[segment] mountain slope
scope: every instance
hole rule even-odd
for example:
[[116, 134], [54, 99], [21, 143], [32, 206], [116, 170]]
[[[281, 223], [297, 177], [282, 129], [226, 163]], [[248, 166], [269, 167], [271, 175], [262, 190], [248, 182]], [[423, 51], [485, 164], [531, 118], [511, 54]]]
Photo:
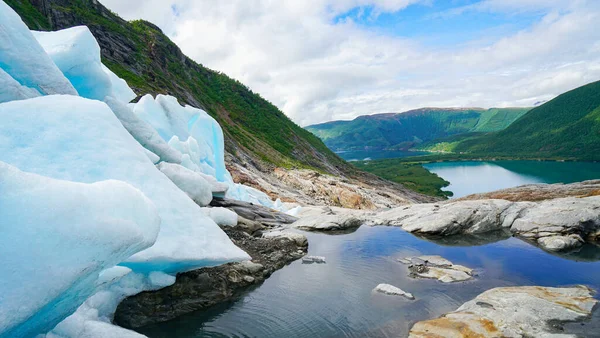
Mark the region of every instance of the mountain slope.
[[454, 146], [454, 151], [490, 155], [506, 155], [545, 158], [557, 157], [590, 160], [600, 160], [600, 81], [571, 90], [540, 106], [533, 109], [502, 131], [464, 140]]
[[126, 80], [138, 95], [149, 94], [168, 94], [177, 97], [181, 103], [203, 108], [222, 125], [226, 136], [228, 152], [245, 161], [249, 160], [259, 167], [270, 167], [274, 166], [313, 168], [334, 174], [348, 166], [327, 148], [318, 138], [295, 124], [273, 105], [239, 82], [223, 74], [206, 68], [185, 56], [178, 47], [153, 24], [143, 21], [126, 22], [94, 0], [6, 0], [7, 4], [16, 10], [32, 30], [57, 30], [79, 25], [87, 25], [98, 41], [102, 50], [103, 63], [118, 75]]
[[[178, 47], [153, 24], [141, 20], [128, 22], [115, 15], [96, 0], [5, 0], [16, 11], [31, 30], [56, 30], [81, 25], [88, 26], [101, 47], [102, 62], [120, 77], [126, 80], [139, 97], [146, 94], [167, 94], [178, 98], [179, 102], [201, 108], [215, 118], [223, 128], [225, 139], [226, 163], [236, 182], [249, 185], [283, 201], [307, 204], [321, 204], [354, 208], [374, 208], [414, 202], [425, 202], [435, 200], [394, 183], [361, 171], [344, 161], [327, 148], [320, 139], [291, 121], [279, 109], [239, 82], [221, 73], [210, 70], [185, 56]], [[333, 181], [340, 183], [338, 194], [331, 194]], [[286, 168], [286, 179], [282, 179], [280, 168]], [[305, 189], [309, 185], [314, 188]]]
[[498, 131], [505, 128], [528, 111], [528, 108], [485, 109], [471, 108], [458, 109], [448, 108], [424, 108], [403, 113], [379, 114], [359, 117], [351, 121], [336, 121], [305, 127], [310, 131], [322, 139], [329, 148], [335, 150], [346, 150], [370, 148], [379, 149], [406, 149], [427, 141], [465, 133]]

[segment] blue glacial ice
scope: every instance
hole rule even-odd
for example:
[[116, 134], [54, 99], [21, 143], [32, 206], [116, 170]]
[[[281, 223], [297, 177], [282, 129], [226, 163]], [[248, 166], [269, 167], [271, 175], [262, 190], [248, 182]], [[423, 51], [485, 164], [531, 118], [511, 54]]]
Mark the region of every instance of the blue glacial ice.
[[33, 89], [41, 94], [66, 94], [77, 95], [77, 92], [40, 45], [18, 15], [4, 2], [0, 0], [0, 68], [23, 86]]
[[152, 164], [141, 145], [128, 133], [105, 103], [73, 96], [44, 96], [31, 99], [0, 104], [0, 159], [23, 170], [59, 179], [87, 183], [110, 179], [124, 181], [139, 189], [156, 205], [162, 221], [160, 232], [155, 245], [124, 260], [121, 264], [137, 271], [151, 271], [158, 270], [172, 273], [210, 265], [217, 265], [232, 261], [248, 259], [248, 255], [234, 245], [223, 231], [209, 218], [202, 213], [199, 206], [195, 203]]
[[[2, 218], [0, 225], [0, 255], [2, 259], [0, 273], [0, 337], [26, 337], [50, 330], [60, 321], [75, 311], [79, 305], [95, 292], [100, 272], [117, 264], [137, 252], [153, 245], [159, 231], [160, 219], [155, 205], [138, 190], [126, 183], [117, 181], [103, 181], [91, 184], [69, 182], [23, 172], [12, 166], [0, 162], [0, 214]], [[28, 151], [17, 148], [11, 151]]]
[[148, 94], [135, 104], [127, 104], [137, 96], [127, 84], [100, 62], [100, 48], [87, 27], [77, 27], [56, 32], [30, 32], [15, 12], [0, 0], [0, 173], [0, 231], [0, 257], [8, 257], [0, 268], [0, 287], [8, 292], [0, 294], [0, 337], [27, 336], [49, 332], [47, 338], [84, 337], [140, 337], [140, 335], [111, 325], [111, 317], [117, 304], [126, 296], [173, 284], [175, 273], [201, 267], [249, 259], [247, 254], [235, 246], [215, 222], [225, 225], [237, 224], [237, 215], [226, 210], [198, 207], [207, 204], [213, 196], [224, 196], [280, 209], [285, 208], [261, 191], [235, 183], [226, 169], [223, 131], [216, 120], [200, 109], [180, 105], [174, 97], [160, 95], [154, 98]]
[[102, 100], [107, 96], [111, 96], [125, 103], [131, 102], [136, 96], [125, 81], [119, 78], [111, 71], [101, 63], [101, 53], [99, 45], [87, 26], [78, 26], [70, 28], [51, 32], [31, 32], [46, 52], [75, 88], [80, 96], [91, 99]]

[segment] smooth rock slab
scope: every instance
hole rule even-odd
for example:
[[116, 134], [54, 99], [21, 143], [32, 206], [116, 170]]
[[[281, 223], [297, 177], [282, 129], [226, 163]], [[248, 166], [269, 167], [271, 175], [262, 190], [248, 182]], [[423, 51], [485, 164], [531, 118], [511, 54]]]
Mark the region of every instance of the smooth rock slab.
[[286, 230], [271, 230], [273, 231], [263, 232], [262, 237], [265, 238], [286, 238], [291, 240], [295, 242], [299, 246], [303, 247], [308, 246], [308, 241], [305, 235], [298, 233]]
[[409, 269], [411, 276], [416, 277], [432, 279], [436, 279], [444, 283], [448, 283], [466, 281], [472, 279], [474, 274], [473, 270], [467, 267], [460, 265], [455, 265], [450, 261], [440, 256], [435, 255], [422, 255], [424, 256], [410, 257], [397, 260], [404, 264], [410, 264]]
[[389, 284], [380, 284], [373, 290], [376, 292], [382, 293], [388, 295], [398, 296], [402, 296], [409, 299], [414, 300], [415, 298], [412, 294], [404, 291], [399, 288], [396, 287]]
[[305, 263], [320, 263], [318, 264], [326, 263], [326, 261], [325, 257], [319, 256], [307, 256], [302, 258], [302, 262]]
[[599, 302], [592, 297], [592, 291], [584, 286], [580, 286], [565, 288], [553, 288], [534, 286], [510, 287], [496, 288], [485, 292], [463, 305], [455, 311], [436, 319], [419, 322], [414, 325], [409, 334], [410, 338], [427, 337], [575, 337], [565, 332], [554, 331], [559, 323], [581, 321], [590, 316], [594, 307]]
[[412, 300], [416, 298], [412, 295], [412, 294], [394, 286], [389, 284], [378, 284], [373, 291], [381, 293], [392, 296], [400, 296], [405, 297]]

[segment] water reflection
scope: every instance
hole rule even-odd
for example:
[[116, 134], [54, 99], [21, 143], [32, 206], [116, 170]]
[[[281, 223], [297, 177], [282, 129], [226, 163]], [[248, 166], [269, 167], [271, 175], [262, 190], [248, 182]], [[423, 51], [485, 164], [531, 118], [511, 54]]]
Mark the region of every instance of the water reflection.
[[481, 234], [466, 234], [450, 236], [439, 236], [420, 234], [412, 234], [423, 240], [429, 241], [442, 246], [456, 246], [460, 247], [479, 246], [498, 242], [512, 237], [511, 231], [505, 230], [500, 230], [498, 231], [494, 231]]
[[[468, 240], [453, 238], [447, 240], [418, 238], [396, 227], [361, 227], [354, 233], [338, 236], [305, 232], [310, 242], [309, 255], [326, 256], [327, 264], [302, 264], [298, 261], [275, 273], [262, 285], [235, 302], [144, 329], [143, 333], [151, 337], [390, 337], [406, 336], [413, 322], [437, 317], [456, 308], [486, 290], [501, 286], [526, 285], [559, 286], [581, 284], [596, 287], [600, 285], [600, 262], [582, 262], [551, 255], [516, 238], [504, 239], [503, 235], [477, 236]], [[480, 274], [472, 281], [455, 284], [443, 284], [433, 280], [413, 279], [408, 276], [408, 267], [397, 262], [397, 258], [422, 254], [440, 255], [454, 262], [477, 270]], [[418, 298], [414, 301], [372, 293], [373, 288], [380, 283], [389, 283], [414, 294]], [[461, 243], [479, 245], [463, 247]], [[499, 238], [499, 242], [489, 243]]]
[[541, 183], [571, 183], [600, 178], [600, 163], [584, 162], [516, 161], [466, 162], [451, 162], [431, 163], [423, 166], [451, 183], [446, 189], [454, 193], [454, 199], [472, 194], [494, 191], [526, 184]]

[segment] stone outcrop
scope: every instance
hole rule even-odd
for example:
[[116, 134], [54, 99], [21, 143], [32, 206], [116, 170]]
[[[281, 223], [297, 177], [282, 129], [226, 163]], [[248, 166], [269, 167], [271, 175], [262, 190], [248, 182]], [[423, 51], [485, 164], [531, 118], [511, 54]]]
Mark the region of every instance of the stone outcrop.
[[356, 229], [364, 223], [365, 212], [356, 210], [331, 207], [303, 207], [298, 214], [299, 220], [291, 224], [295, 228], [308, 231], [343, 231]]
[[281, 226], [293, 223], [299, 219], [297, 218], [274, 210], [263, 206], [257, 205], [251, 203], [228, 199], [213, 198], [210, 204], [211, 207], [222, 207], [233, 211], [246, 220], [257, 222], [268, 227], [281, 227]]
[[389, 284], [379, 284], [373, 291], [381, 293], [388, 295], [398, 296], [402, 296], [408, 299], [413, 300], [416, 298], [410, 293], [406, 292], [401, 289], [396, 287]]
[[572, 197], [587, 197], [600, 195], [600, 180], [592, 180], [588, 181], [580, 182], [569, 184], [535, 184], [525, 185], [513, 188], [505, 189], [487, 193], [475, 194], [464, 197], [456, 200], [471, 200], [494, 199], [501, 199], [515, 202], [524, 201], [539, 201], [559, 198]]
[[466, 281], [472, 279], [474, 275], [474, 271], [467, 267], [460, 265], [455, 265], [450, 261], [440, 256], [435, 256], [423, 255], [425, 256], [409, 257], [398, 260], [402, 263], [409, 265], [409, 276], [416, 278], [421, 278], [436, 279], [444, 283], [449, 283]]
[[591, 290], [584, 286], [565, 288], [555, 288], [532, 286], [522, 287], [505, 287], [488, 290], [454, 311], [439, 318], [416, 323], [410, 331], [409, 337], [413, 338], [438, 337], [536, 337], [575, 337], [568, 332], [564, 332], [563, 324], [569, 322], [582, 321], [589, 317], [598, 301], [593, 298]]
[[235, 162], [228, 162], [228, 168], [236, 182], [251, 186], [268, 194], [274, 199], [279, 198], [284, 202], [299, 203], [303, 205], [319, 205], [352, 209], [371, 210], [415, 203], [437, 202], [440, 198], [422, 195], [412, 191], [396, 183], [386, 181], [370, 174], [357, 172], [358, 178], [322, 174], [313, 170], [301, 169], [303, 170], [276, 168], [270, 172], [261, 172], [249, 164], [242, 165]]
[[[231, 263], [215, 267], [209, 267], [178, 274], [174, 285], [155, 291], [145, 292], [126, 298], [117, 308], [114, 319], [115, 323], [126, 328], [133, 329], [159, 322], [167, 321], [191, 312], [204, 309], [214, 305], [235, 299], [251, 287], [260, 284], [274, 272], [307, 254], [308, 242], [304, 235], [286, 230], [268, 230], [277, 220], [282, 221], [288, 219], [283, 214], [272, 211], [268, 214], [263, 214], [263, 209], [259, 207], [254, 209], [244, 205], [241, 212], [248, 217], [247, 210], [255, 210], [267, 224], [242, 218], [236, 227], [227, 226], [221, 227], [236, 245], [245, 251], [252, 257], [252, 261], [237, 263]], [[233, 210], [240, 210], [236, 202]]]
[[582, 198], [573, 197], [533, 202], [512, 202], [504, 200], [469, 200], [444, 203], [415, 204], [377, 212], [369, 212], [340, 209], [309, 209], [310, 215], [292, 224], [292, 227], [316, 230], [331, 230], [358, 224], [394, 226], [401, 227], [405, 230], [417, 234], [446, 236], [468, 234], [473, 235], [499, 231], [510, 231], [513, 235], [521, 237], [549, 251], [569, 250], [578, 247], [587, 242], [596, 243], [600, 238], [600, 195]]

